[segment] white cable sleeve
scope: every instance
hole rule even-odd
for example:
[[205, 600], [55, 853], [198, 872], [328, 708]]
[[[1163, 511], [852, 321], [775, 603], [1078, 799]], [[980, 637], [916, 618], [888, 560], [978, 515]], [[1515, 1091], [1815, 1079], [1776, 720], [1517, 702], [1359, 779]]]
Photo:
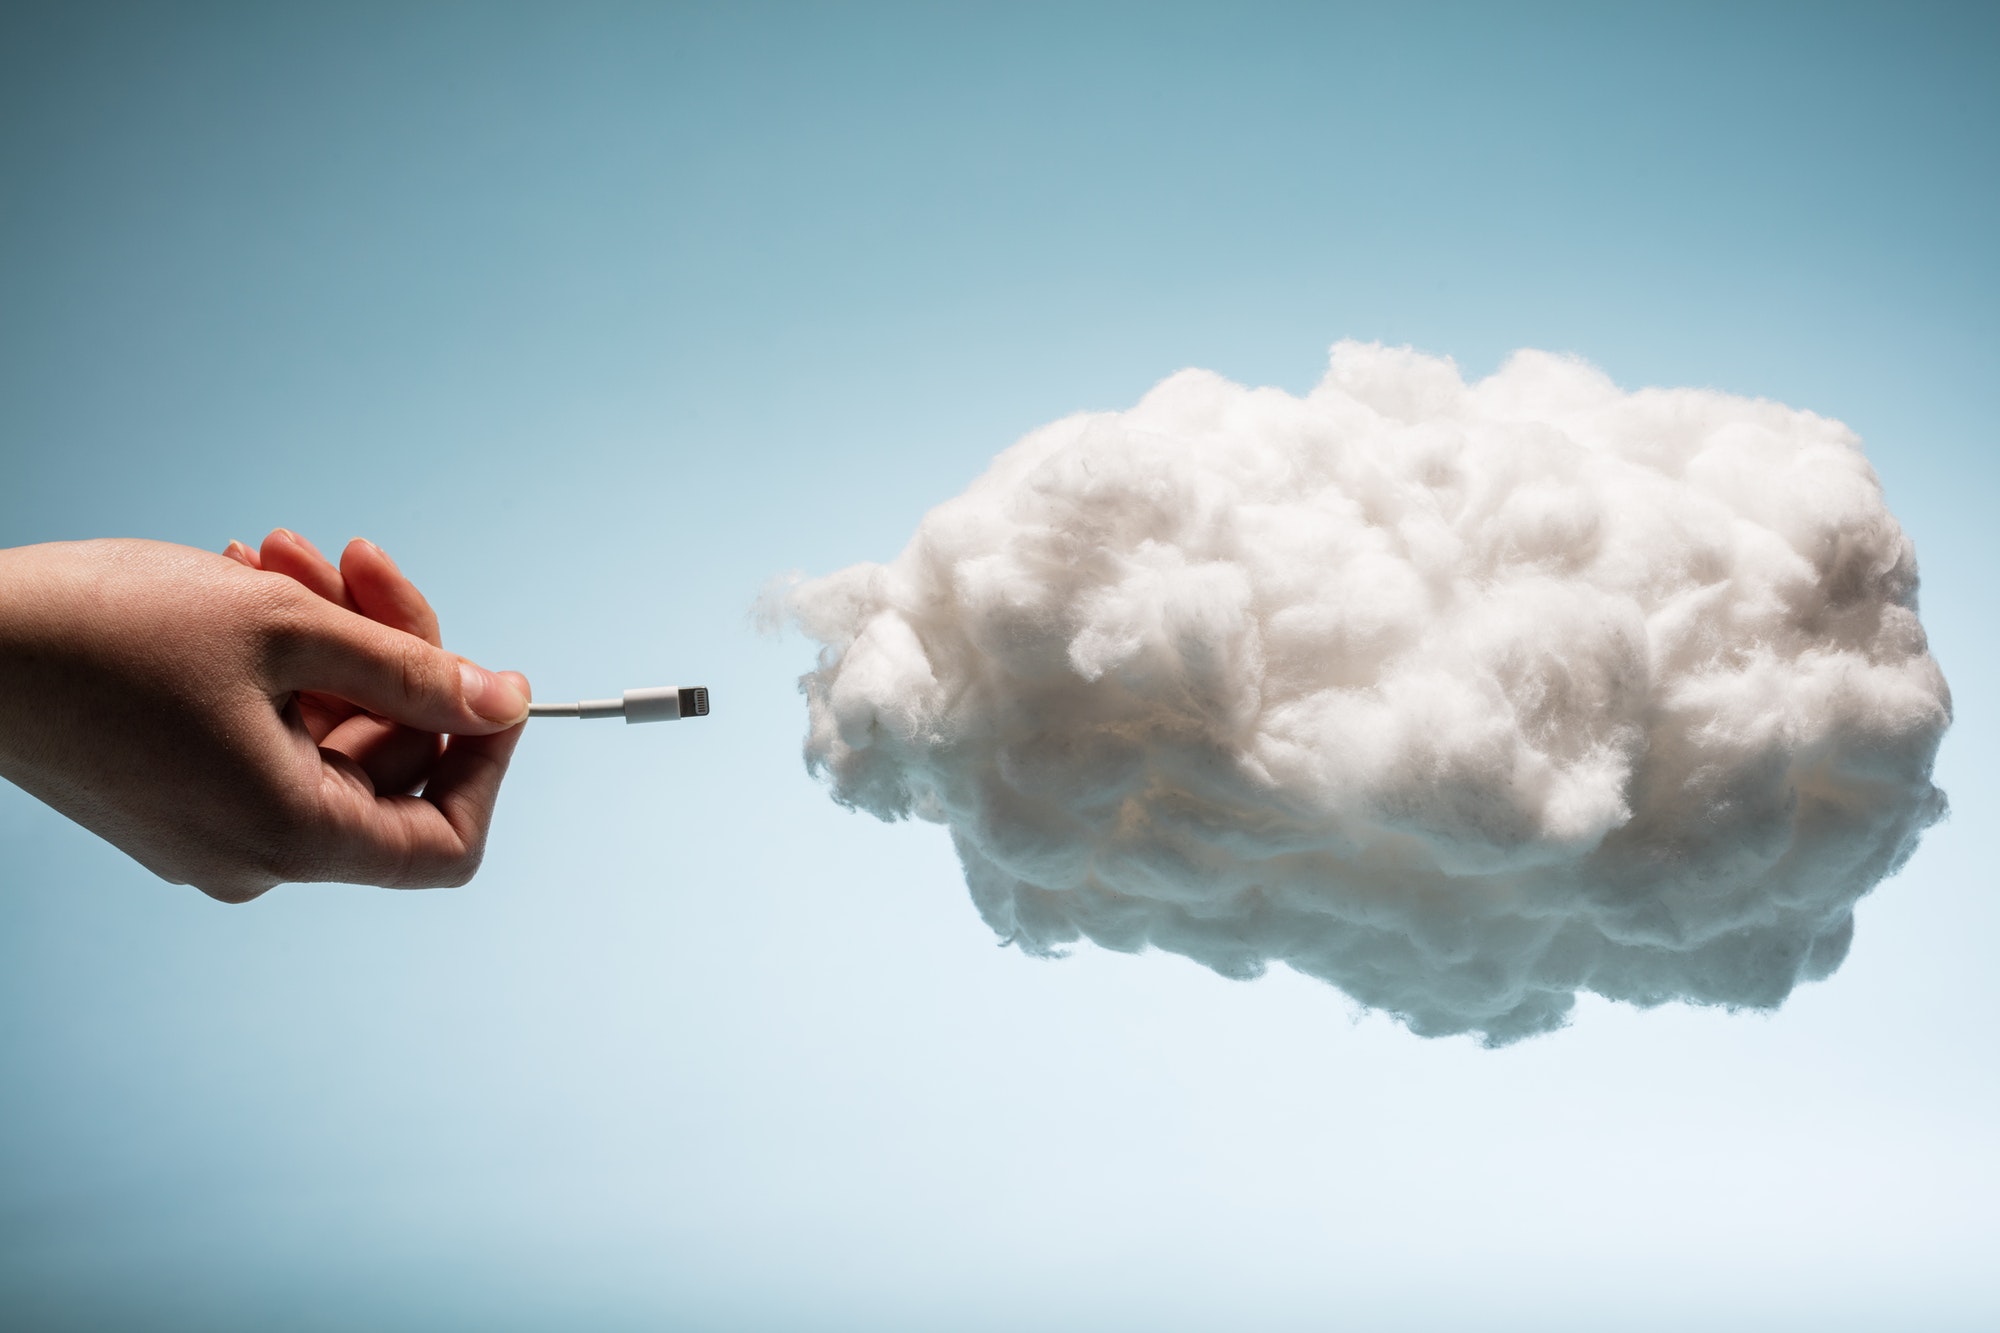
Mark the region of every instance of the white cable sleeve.
[[625, 720], [629, 724], [663, 720], [676, 720], [682, 716], [679, 688], [670, 687], [654, 687], [625, 691], [622, 702]]

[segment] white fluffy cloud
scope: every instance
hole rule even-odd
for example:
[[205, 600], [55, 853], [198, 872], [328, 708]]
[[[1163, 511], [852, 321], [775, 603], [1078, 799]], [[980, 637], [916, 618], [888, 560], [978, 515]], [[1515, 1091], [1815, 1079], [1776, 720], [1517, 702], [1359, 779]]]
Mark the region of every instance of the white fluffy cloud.
[[1560, 1026], [1580, 989], [1627, 1001], [1771, 1007], [1845, 957], [1856, 900], [1901, 864], [1946, 805], [1929, 777], [1951, 704], [1918, 618], [1916, 560], [1850, 430], [1812, 413], [1702, 390], [1623, 391], [1585, 362], [1528, 350], [1470, 386], [1451, 362], [1407, 350], [1343, 342], [1321, 384], [1303, 399], [1190, 369], [1163, 381], [1130, 411], [1080, 414], [1039, 429], [1003, 453], [968, 491], [931, 512], [900, 556], [793, 586], [786, 610], [823, 649], [802, 685], [811, 712], [806, 758], [842, 802], [890, 820], [914, 815], [949, 827], [977, 909], [1002, 938], [1040, 955], [1086, 938], [1113, 950], [1167, 949], [1235, 978], [1284, 962], [1429, 1035], [1471, 1032], [1496, 1045]]

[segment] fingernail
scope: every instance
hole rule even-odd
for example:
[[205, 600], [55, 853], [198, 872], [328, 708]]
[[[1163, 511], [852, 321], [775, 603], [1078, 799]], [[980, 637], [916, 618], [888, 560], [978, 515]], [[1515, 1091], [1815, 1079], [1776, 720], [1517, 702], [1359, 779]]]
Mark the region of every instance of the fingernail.
[[490, 721], [509, 724], [519, 721], [526, 713], [528, 700], [519, 688], [505, 678], [469, 662], [461, 661], [462, 692], [465, 703], [476, 713]]
[[313, 555], [324, 561], [324, 555], [308, 540], [294, 530], [280, 528], [278, 531]]

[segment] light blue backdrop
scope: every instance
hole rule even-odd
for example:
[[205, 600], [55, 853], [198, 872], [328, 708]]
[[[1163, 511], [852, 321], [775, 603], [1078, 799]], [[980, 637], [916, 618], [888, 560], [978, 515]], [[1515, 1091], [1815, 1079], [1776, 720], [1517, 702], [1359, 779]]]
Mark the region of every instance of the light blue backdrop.
[[[451, 645], [559, 697], [697, 680], [715, 689], [708, 722], [643, 730], [538, 723], [515, 762], [485, 871], [470, 889], [417, 895], [316, 885], [231, 909], [164, 885], [9, 787], [0, 802], [0, 1326], [61, 1329], [1503, 1330], [1975, 1330], [2000, 1325], [1994, 872], [1994, 423], [2000, 416], [2000, 33], [1991, 6], [635, 7], [12, 5], [0, 19], [0, 544], [122, 533], [217, 547], [284, 523], [331, 548], [357, 533], [378, 539], [434, 597]], [[1028, 428], [1079, 408], [1119, 408], [1183, 365], [1303, 391], [1339, 336], [1415, 343], [1483, 375], [1518, 345], [1580, 351], [1626, 384], [1704, 384], [1815, 408], [1860, 430], [1922, 557], [1925, 616], [1959, 705], [1940, 768], [1957, 813], [1863, 909], [1851, 961], [1774, 1017], [1584, 1005], [1572, 1030], [1499, 1053], [1416, 1038], [1294, 975], [1235, 985], [1169, 956], [1031, 960], [993, 946], [937, 828], [884, 826], [834, 807], [801, 770], [803, 640], [759, 637], [745, 612], [767, 577], [891, 556], [920, 517]]]

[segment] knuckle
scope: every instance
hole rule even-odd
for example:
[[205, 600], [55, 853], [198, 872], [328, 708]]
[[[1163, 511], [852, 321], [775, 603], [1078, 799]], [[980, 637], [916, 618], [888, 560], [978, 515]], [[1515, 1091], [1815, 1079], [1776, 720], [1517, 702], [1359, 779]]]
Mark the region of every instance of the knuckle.
[[323, 604], [300, 585], [287, 578], [275, 577], [256, 581], [241, 593], [245, 603], [242, 609], [246, 622], [259, 627], [267, 669], [282, 675], [307, 658], [318, 636], [317, 631]]
[[439, 696], [437, 675], [434, 664], [427, 653], [420, 651], [420, 645], [413, 641], [406, 643], [397, 643], [391, 651], [392, 655], [390, 666], [402, 698], [414, 704], [427, 702]]
[[402, 808], [405, 816], [395, 823], [382, 840], [383, 865], [381, 882], [384, 886], [415, 889], [460, 887], [470, 881], [479, 866], [480, 848], [469, 845], [453, 833], [448, 834], [413, 813], [420, 803], [412, 797]]
[[464, 887], [475, 877], [483, 859], [483, 847], [476, 842], [466, 844], [451, 852], [424, 858], [421, 867], [412, 865], [413, 878], [427, 887], [450, 888]]
[[460, 887], [471, 882], [476, 876], [483, 864], [485, 849], [482, 837], [470, 845], [459, 858], [454, 869], [454, 877], [451, 883], [451, 887]]
[[428, 886], [434, 879], [427, 871], [414, 838], [405, 830], [391, 840], [386, 850], [387, 855], [383, 877], [384, 887], [419, 888]]
[[323, 604], [322, 600], [303, 585], [288, 577], [274, 576], [266, 578], [249, 580], [240, 585], [239, 596], [243, 598], [247, 609], [259, 613], [268, 624], [275, 626], [293, 625], [303, 627]]

